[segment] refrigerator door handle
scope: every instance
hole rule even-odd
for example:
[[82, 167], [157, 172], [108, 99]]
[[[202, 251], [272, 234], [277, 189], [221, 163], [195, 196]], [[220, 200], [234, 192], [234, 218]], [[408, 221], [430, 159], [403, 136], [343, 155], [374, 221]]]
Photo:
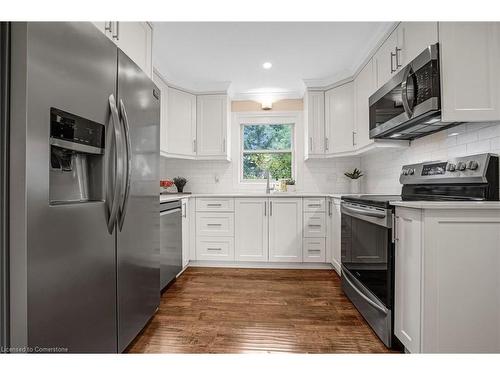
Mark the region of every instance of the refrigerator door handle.
[[[119, 119], [115, 99], [113, 94], [111, 94], [108, 99], [109, 107], [110, 108], [109, 135], [106, 140], [105, 161], [105, 188], [106, 196], [105, 198], [108, 233], [112, 234], [118, 212], [119, 204], [120, 184], [119, 178], [123, 173], [123, 162], [121, 158], [121, 153], [122, 147], [121, 136], [118, 128], [119, 124]], [[114, 172], [114, 177], [111, 184], [110, 172]], [[113, 152], [116, 158], [116, 162], [115, 164], [112, 155]]]
[[120, 109], [121, 119], [123, 120], [123, 124], [125, 140], [125, 149], [126, 153], [125, 158], [126, 158], [125, 163], [126, 168], [124, 184], [123, 185], [124, 190], [123, 194], [123, 198], [121, 204], [119, 216], [119, 228], [121, 232], [126, 214], [128, 203], [130, 190], [131, 172], [132, 171], [131, 164], [131, 147], [129, 125], [127, 113], [123, 102], [120, 98]]

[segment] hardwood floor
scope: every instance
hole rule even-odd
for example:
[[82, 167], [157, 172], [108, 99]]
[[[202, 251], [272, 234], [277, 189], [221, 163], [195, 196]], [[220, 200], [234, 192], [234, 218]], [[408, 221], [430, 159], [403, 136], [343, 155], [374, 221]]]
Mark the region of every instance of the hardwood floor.
[[197, 268], [189, 267], [162, 296], [159, 311], [143, 331], [128, 348], [129, 353], [236, 353], [271, 352], [314, 353], [384, 353], [388, 351], [355, 308], [343, 294], [340, 287], [340, 278], [333, 270], [238, 269], [220, 268]]

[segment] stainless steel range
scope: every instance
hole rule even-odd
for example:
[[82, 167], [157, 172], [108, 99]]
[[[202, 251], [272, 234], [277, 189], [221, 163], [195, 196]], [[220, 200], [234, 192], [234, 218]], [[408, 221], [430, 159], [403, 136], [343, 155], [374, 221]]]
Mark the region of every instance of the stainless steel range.
[[435, 161], [402, 166], [400, 181], [403, 186], [401, 196], [387, 195], [354, 195], [342, 197], [341, 212], [342, 217], [341, 240], [342, 286], [344, 292], [360, 312], [387, 347], [399, 347], [400, 343], [393, 334], [394, 298], [394, 238], [393, 233], [394, 207], [389, 203], [398, 200], [454, 200], [458, 201], [469, 200], [499, 200], [499, 157], [490, 153], [470, 156], [454, 158], [446, 161]]

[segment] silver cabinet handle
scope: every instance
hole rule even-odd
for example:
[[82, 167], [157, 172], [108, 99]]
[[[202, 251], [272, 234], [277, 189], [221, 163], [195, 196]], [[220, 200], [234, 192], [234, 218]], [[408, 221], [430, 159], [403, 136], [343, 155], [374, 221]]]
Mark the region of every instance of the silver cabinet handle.
[[264, 216], [267, 216], [267, 202], [264, 202]]
[[310, 150], [312, 153], [313, 149], [313, 139], [311, 136], [309, 139], [310, 146]]
[[396, 55], [395, 53], [391, 52], [390, 55], [391, 72], [391, 74], [395, 72], [396, 70], [395, 68], [394, 70], [393, 63], [393, 59]]
[[272, 216], [272, 209], [273, 205], [272, 207], [272, 201], [270, 201], [270, 216]]
[[222, 145], [222, 151], [225, 152], [226, 152], [226, 140], [224, 137]]
[[117, 40], [118, 42], [119, 38], [119, 23], [117, 20], [115, 23], [116, 27], [113, 34], [112, 33], [112, 38]]
[[105, 31], [112, 32], [112, 22], [110, 21], [106, 21], [105, 24]]
[[126, 164], [125, 179], [123, 185], [123, 199], [121, 204], [119, 223], [119, 228], [121, 232], [125, 218], [128, 205], [130, 189], [132, 168], [131, 157], [131, 149], [130, 130], [128, 118], [127, 114], [123, 100], [120, 100], [120, 114], [123, 121], [123, 125], [125, 149], [125, 166]]
[[[123, 178], [123, 167], [124, 163], [123, 158], [123, 142], [121, 137], [119, 118], [114, 96], [112, 93], [108, 99], [108, 103], [111, 113], [109, 126], [108, 130], [109, 134], [107, 138], [105, 154], [105, 160], [106, 170], [105, 175], [107, 227], [110, 234], [112, 233], [117, 218], [119, 207], [119, 200], [120, 190], [122, 187], [121, 179]], [[110, 176], [111, 172], [111, 167], [113, 170], [113, 176]], [[113, 180], [113, 186], [111, 186], [110, 180]], [[112, 151], [115, 154], [113, 159]], [[114, 169], [110, 166], [114, 165]]]
[[331, 218], [332, 215], [332, 203], [331, 199], [328, 203], [328, 213]]
[[401, 63], [400, 65], [399, 56], [402, 49], [397, 47], [396, 46], [395, 52], [396, 68], [397, 69], [403, 66], [402, 65]]
[[183, 217], [187, 217], [187, 207], [186, 203], [183, 203], [182, 206], [183, 207], [182, 211], [182, 215]]
[[219, 227], [223, 225], [220, 223], [207, 223], [206, 225], [210, 227]]
[[207, 203], [207, 207], [221, 207], [221, 203]]
[[196, 153], [197, 149], [196, 140], [195, 138], [193, 141], [193, 152]]
[[355, 140], [355, 131], [352, 131], [352, 146], [355, 146], [356, 145]]
[[309, 207], [321, 207], [321, 204], [308, 204]]
[[319, 228], [323, 225], [319, 224], [308, 224], [309, 227], [317, 227]]
[[222, 251], [222, 248], [218, 247], [219, 248], [207, 248], [208, 251]]
[[327, 136], [325, 139], [325, 144], [324, 148], [325, 146], [325, 151], [329, 151], [329, 139]]
[[395, 214], [392, 214], [392, 243], [395, 243], [396, 239], [396, 218]]

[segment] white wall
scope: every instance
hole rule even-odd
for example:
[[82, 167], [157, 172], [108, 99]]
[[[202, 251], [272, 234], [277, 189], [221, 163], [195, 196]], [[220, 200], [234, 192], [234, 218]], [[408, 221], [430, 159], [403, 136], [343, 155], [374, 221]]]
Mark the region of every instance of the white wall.
[[433, 160], [445, 160], [452, 157], [470, 155], [489, 152], [500, 155], [500, 123], [467, 123], [413, 141], [408, 149], [385, 150], [375, 154], [365, 156], [361, 158], [361, 168], [366, 174], [363, 180], [363, 190], [367, 193], [400, 194], [401, 188], [399, 177], [402, 165]]

